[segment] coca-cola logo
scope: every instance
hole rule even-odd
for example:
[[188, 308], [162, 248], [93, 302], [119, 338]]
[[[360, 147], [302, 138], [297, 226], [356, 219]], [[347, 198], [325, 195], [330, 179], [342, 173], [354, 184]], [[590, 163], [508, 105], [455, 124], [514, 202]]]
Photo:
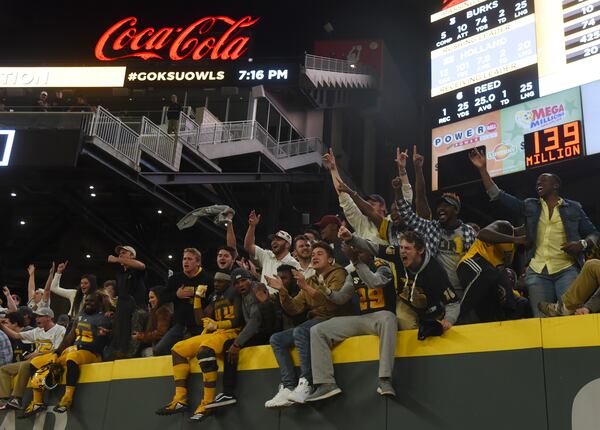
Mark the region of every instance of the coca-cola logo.
[[[186, 59], [199, 60], [205, 58], [213, 60], [235, 60], [241, 57], [247, 50], [250, 36], [241, 34], [242, 30], [252, 27], [261, 18], [254, 18], [246, 16], [237, 20], [224, 16], [209, 16], [198, 20], [185, 27], [166, 27], [158, 29], [151, 27], [140, 29], [136, 27], [138, 21], [137, 17], [130, 17], [120, 20], [109, 28], [100, 38], [95, 47], [95, 55], [98, 60], [111, 61], [135, 57], [141, 58], [145, 60], [153, 59], [162, 60], [166, 57], [173, 61], [178, 61]], [[216, 35], [210, 37], [211, 32]]]

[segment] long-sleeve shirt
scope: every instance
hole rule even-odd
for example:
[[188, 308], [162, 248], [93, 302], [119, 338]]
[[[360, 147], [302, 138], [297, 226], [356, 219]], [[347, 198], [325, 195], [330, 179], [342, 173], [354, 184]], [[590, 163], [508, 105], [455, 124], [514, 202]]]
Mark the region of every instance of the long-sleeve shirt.
[[[365, 215], [361, 211], [351, 197], [346, 193], [343, 192], [339, 194], [339, 203], [348, 221], [359, 236], [375, 242], [383, 244], [388, 243], [381, 236], [378, 227]], [[413, 194], [412, 188], [409, 184], [403, 185], [402, 188], [404, 199], [408, 201], [408, 205], [412, 204]]]
[[173, 317], [173, 312], [171, 304], [163, 304], [156, 309], [151, 311], [148, 329], [140, 334], [141, 336], [141, 342], [149, 344], [154, 344], [160, 340], [169, 329], [171, 325]]
[[251, 289], [246, 294], [242, 296], [241, 301], [242, 313], [244, 318], [245, 324], [243, 328], [236, 338], [235, 343], [240, 346], [242, 346], [254, 336], [260, 332], [263, 318], [260, 309], [259, 303], [255, 295]]
[[327, 299], [325, 291], [328, 289], [335, 291], [341, 289], [346, 278], [347, 273], [344, 268], [338, 265], [333, 265], [321, 274], [312, 276], [305, 281], [317, 291], [314, 297], [308, 294], [305, 290], [301, 290], [296, 296], [292, 298], [285, 289], [281, 289], [279, 297], [282, 306], [285, 311], [291, 315], [296, 315], [308, 309], [308, 319], [316, 318], [327, 319], [335, 316], [348, 315], [352, 313], [350, 305], [339, 306]]
[[52, 293], [54, 293], [61, 297], [65, 298], [70, 301], [70, 306], [69, 315], [76, 316], [82, 308], [84, 300], [82, 298], [80, 305], [80, 309], [73, 309], [74, 301], [77, 293], [77, 289], [67, 289], [60, 287], [62, 275], [61, 273], [56, 273], [53, 278], [50, 289]]
[[9, 338], [4, 332], [0, 331], [0, 366], [11, 363], [13, 356], [13, 351], [11, 343]]

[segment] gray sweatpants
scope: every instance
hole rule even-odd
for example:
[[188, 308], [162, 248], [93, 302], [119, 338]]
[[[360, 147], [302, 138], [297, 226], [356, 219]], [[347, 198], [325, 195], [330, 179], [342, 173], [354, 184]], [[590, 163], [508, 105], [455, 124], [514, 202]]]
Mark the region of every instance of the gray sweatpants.
[[393, 367], [396, 344], [396, 337], [398, 329], [397, 317], [394, 313], [385, 310], [358, 316], [335, 317], [313, 326], [310, 331], [312, 373], [314, 384], [335, 383], [334, 372], [331, 354], [331, 347], [349, 337], [361, 335], [378, 335], [380, 339], [380, 351], [379, 378], [391, 377]]

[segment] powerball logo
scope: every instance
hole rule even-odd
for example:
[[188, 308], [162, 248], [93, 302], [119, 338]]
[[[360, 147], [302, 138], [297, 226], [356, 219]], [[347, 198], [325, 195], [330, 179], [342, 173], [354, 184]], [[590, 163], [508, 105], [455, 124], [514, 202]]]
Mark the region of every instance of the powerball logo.
[[443, 145], [447, 145], [449, 149], [469, 145], [497, 137], [498, 124], [495, 122], [491, 122], [487, 124], [480, 124], [474, 127], [468, 128], [464, 130], [457, 130], [442, 136], [435, 137], [433, 140], [433, 145], [436, 149]]
[[565, 116], [565, 111], [564, 104], [560, 104], [552, 105], [529, 110], [519, 111], [515, 114], [515, 121], [522, 129], [533, 131], [555, 123], [561, 123]]

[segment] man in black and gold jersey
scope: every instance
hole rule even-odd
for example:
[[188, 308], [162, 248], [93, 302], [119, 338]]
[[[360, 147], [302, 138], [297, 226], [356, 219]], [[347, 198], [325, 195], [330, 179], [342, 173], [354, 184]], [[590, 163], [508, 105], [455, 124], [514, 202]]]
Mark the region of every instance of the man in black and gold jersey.
[[200, 368], [202, 372], [204, 385], [202, 401], [190, 419], [194, 421], [200, 421], [207, 416], [205, 405], [214, 402], [218, 367], [216, 355], [224, 353], [224, 345], [228, 340], [237, 338], [243, 322], [241, 303], [241, 297], [232, 285], [230, 275], [218, 271], [214, 277], [215, 291], [204, 298], [204, 291], [196, 291], [194, 298], [194, 310], [196, 321], [203, 323], [204, 329], [201, 334], [179, 342], [175, 344], [171, 351], [175, 384], [175, 395], [170, 403], [155, 412], [159, 415], [170, 415], [182, 412], [188, 408], [186, 383], [190, 370], [190, 360], [197, 356]]
[[399, 287], [397, 291], [396, 313], [399, 323], [400, 330], [414, 329], [419, 328], [419, 340], [434, 334], [440, 334], [455, 324], [460, 312], [460, 307], [457, 296], [444, 269], [438, 261], [430, 257], [423, 238], [419, 233], [412, 231], [405, 232], [401, 237], [400, 246], [391, 246], [379, 245], [354, 235], [344, 228], [340, 230], [340, 236], [355, 248], [366, 251], [381, 258], [395, 263]]
[[[66, 370], [66, 383], [65, 392], [58, 405], [54, 409], [54, 413], [64, 413], [72, 406], [73, 396], [79, 377], [81, 365], [100, 362], [102, 358], [102, 352], [109, 341], [110, 321], [101, 313], [102, 309], [103, 299], [99, 293], [94, 292], [86, 296], [83, 309], [74, 321], [72, 330], [67, 334], [55, 353], [50, 353], [33, 358], [31, 362], [32, 375], [38, 370], [51, 363], [56, 363]], [[33, 400], [27, 408], [22, 417], [27, 417], [38, 413], [46, 409], [43, 399], [44, 388], [38, 385], [33, 385]]]
[[187, 248], [183, 250], [182, 265], [183, 272], [176, 273], [169, 278], [165, 295], [165, 303], [172, 302], [174, 306], [174, 324], [156, 345], [155, 350], [155, 355], [168, 355], [174, 345], [185, 337], [186, 332], [190, 335], [195, 336], [200, 334], [202, 330], [202, 325], [198, 324], [194, 316], [194, 302], [195, 294], [198, 289], [205, 289], [207, 298], [213, 292], [212, 277], [204, 269], [201, 264], [202, 254], [195, 248]]
[[380, 343], [379, 381], [377, 391], [380, 395], [396, 396], [391, 381], [396, 343], [397, 321], [395, 314], [396, 298], [393, 282], [393, 276], [388, 264], [382, 260], [374, 260], [369, 253], [357, 251], [345, 243], [341, 247], [352, 263], [345, 268], [349, 273], [341, 290], [337, 291], [326, 291], [327, 297], [335, 303], [344, 303], [353, 295], [357, 295], [357, 315], [336, 317], [320, 323], [312, 327], [310, 336], [312, 373], [314, 383], [318, 385], [314, 392], [306, 398], [307, 402], [319, 401], [339, 394], [342, 390], [336, 385], [330, 349], [336, 344], [349, 337], [370, 334], [379, 336]]

